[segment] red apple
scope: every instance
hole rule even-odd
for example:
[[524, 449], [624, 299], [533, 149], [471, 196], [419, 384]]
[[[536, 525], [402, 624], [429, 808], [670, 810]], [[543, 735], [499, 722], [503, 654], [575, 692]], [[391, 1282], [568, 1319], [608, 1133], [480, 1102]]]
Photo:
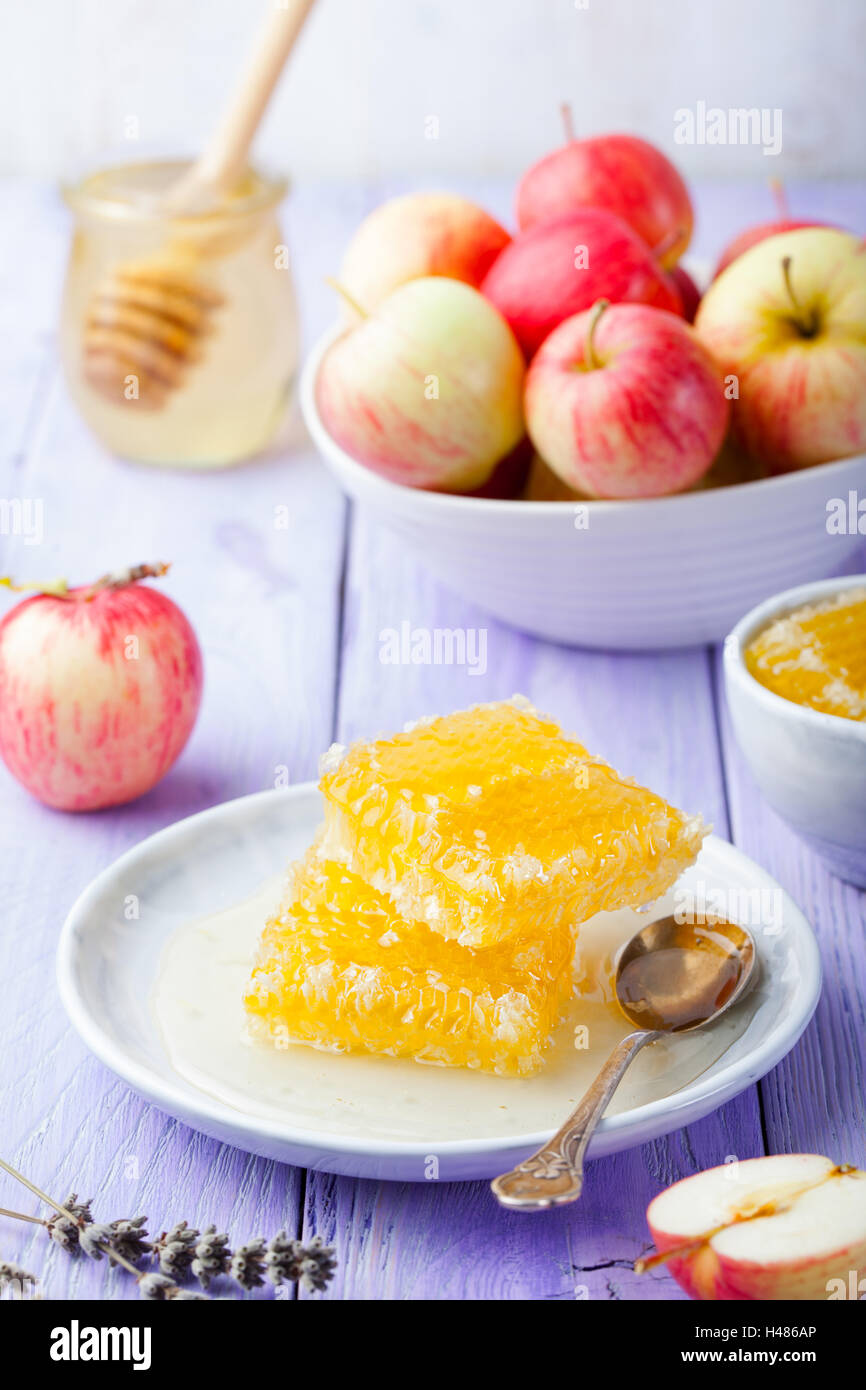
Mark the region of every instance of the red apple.
[[361, 223], [346, 252], [340, 274], [340, 283], [367, 312], [401, 283], [424, 276], [447, 276], [478, 287], [498, 254], [510, 241], [509, 233], [480, 207], [456, 194], [431, 192], [411, 194], [391, 199], [377, 208]]
[[592, 310], [569, 319], [551, 334], [533, 360], [526, 380], [525, 405], [528, 432], [540, 455], [568, 487], [594, 497], [622, 499], [659, 496], [688, 489], [708, 471], [722, 444], [730, 414], [720, 370], [693, 330], [681, 319], [650, 306], [627, 304], [609, 306], [603, 300]]
[[696, 319], [695, 329], [737, 388], [731, 417], [735, 436], [745, 451], [775, 474], [866, 452], [866, 249], [859, 238], [836, 229], [809, 227], [767, 238], [736, 259], [704, 293]]
[[137, 582], [136, 578], [163, 572], [164, 567], [142, 566], [91, 585], [58, 593], [41, 593], [16, 605], [0, 623], [0, 753], [11, 773], [39, 800], [58, 809], [80, 811], [98, 809], [127, 802], [152, 788], [176, 761], [195, 723], [202, 690], [202, 660], [195, 634], [181, 610], [160, 591]]
[[828, 226], [833, 225], [813, 219], [795, 219], [791, 217], [783, 187], [780, 181], [774, 179], [769, 182], [778, 209], [776, 218], [753, 226], [740, 233], [727, 244], [721, 255], [713, 275], [713, 279], [717, 278], [729, 264], [743, 254], [753, 246], [770, 237], [781, 233], [813, 226]]
[[701, 293], [690, 274], [682, 266], [676, 265], [668, 272], [670, 278], [676, 287], [682, 300], [684, 317], [689, 324], [693, 323], [701, 297]]
[[810, 1154], [768, 1156], [714, 1167], [673, 1184], [650, 1203], [646, 1217], [659, 1254], [638, 1262], [639, 1271], [663, 1261], [691, 1298], [707, 1301], [796, 1301], [859, 1298], [866, 1289], [866, 1172], [836, 1165], [828, 1158]]
[[467, 492], [484, 486], [500, 461], [518, 444], [524, 433], [522, 402], [524, 362], [512, 332], [490, 302], [470, 286], [446, 277], [425, 277], [402, 284], [332, 344], [322, 360], [316, 383], [317, 407], [327, 432], [355, 459], [393, 481], [428, 489]]
[[641, 302], [682, 315], [680, 294], [637, 234], [619, 218], [605, 211], [589, 208], [560, 221], [539, 225], [517, 236], [494, 263], [480, 288], [508, 322], [529, 359], [557, 325], [603, 298], [613, 302]]
[[615, 134], [573, 140], [540, 160], [527, 171], [518, 187], [516, 205], [518, 227], [523, 231], [570, 215], [588, 207], [604, 209], [623, 219], [650, 249], [665, 246], [661, 256], [664, 266], [673, 266], [689, 244], [693, 225], [693, 210], [686, 185], [670, 160], [652, 144], [635, 136]]

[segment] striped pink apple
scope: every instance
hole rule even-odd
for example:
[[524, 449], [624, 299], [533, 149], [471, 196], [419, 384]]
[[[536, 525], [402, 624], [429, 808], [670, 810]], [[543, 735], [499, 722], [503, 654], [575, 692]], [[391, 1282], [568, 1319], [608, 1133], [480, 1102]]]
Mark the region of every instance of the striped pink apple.
[[660, 496], [685, 490], [699, 481], [709, 470], [723, 443], [730, 409], [720, 368], [692, 328], [679, 316], [642, 304], [613, 304], [601, 299], [593, 309], [567, 319], [548, 337], [534, 357], [526, 379], [525, 412], [529, 436], [542, 459], [569, 488], [592, 497], [624, 500]]
[[54, 808], [72, 811], [94, 810], [127, 802], [151, 789], [176, 761], [196, 721], [202, 690], [202, 658], [194, 631], [179, 607], [161, 592], [138, 581], [164, 573], [167, 566], [142, 565], [79, 588], [56, 585], [17, 604], [0, 623], [0, 754], [13, 776], [40, 801]]

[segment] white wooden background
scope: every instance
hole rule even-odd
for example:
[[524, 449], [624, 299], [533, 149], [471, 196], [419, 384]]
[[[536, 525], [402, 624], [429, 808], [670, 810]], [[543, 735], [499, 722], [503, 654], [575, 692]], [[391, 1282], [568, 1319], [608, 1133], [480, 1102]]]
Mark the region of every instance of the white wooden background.
[[[399, 172], [432, 178], [450, 173], [513, 174], [559, 139], [558, 102], [571, 100], [579, 130], [635, 129], [672, 151], [687, 172], [710, 176], [859, 175], [866, 171], [863, 59], [866, 48], [865, 0], [569, 0], [320, 0], [260, 138], [260, 155], [272, 165], [305, 176], [373, 179]], [[141, 150], [195, 150], [209, 126], [268, 0], [4, 0], [0, 8], [0, 171], [55, 176], [97, 159]], [[758, 145], [672, 146], [675, 112], [700, 102], [715, 107], [778, 108], [782, 112], [783, 146], [777, 158], [766, 158]]]

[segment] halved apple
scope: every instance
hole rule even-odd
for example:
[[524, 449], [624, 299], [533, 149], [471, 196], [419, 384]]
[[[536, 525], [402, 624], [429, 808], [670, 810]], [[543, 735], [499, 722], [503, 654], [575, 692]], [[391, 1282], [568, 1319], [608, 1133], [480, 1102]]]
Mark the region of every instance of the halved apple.
[[637, 1262], [638, 1272], [663, 1261], [691, 1298], [709, 1301], [738, 1300], [826, 1300], [866, 1293], [866, 1172], [842, 1165], [816, 1154], [770, 1156], [727, 1164], [698, 1173], [669, 1187], [650, 1203], [646, 1216], [659, 1254]]

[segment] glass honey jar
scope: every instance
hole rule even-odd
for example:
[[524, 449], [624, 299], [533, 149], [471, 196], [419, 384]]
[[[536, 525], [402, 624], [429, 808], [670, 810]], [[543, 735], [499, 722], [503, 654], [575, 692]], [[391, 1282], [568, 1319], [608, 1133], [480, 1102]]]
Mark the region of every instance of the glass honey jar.
[[165, 196], [189, 166], [179, 160], [131, 164], [102, 171], [63, 191], [75, 223], [64, 292], [61, 327], [62, 357], [71, 394], [87, 424], [106, 446], [121, 457], [154, 465], [208, 469], [234, 464], [263, 450], [278, 429], [295, 376], [298, 357], [297, 313], [287, 249], [280, 232], [276, 210], [286, 191], [286, 181], [252, 171], [216, 208], [196, 215], [167, 214]]

